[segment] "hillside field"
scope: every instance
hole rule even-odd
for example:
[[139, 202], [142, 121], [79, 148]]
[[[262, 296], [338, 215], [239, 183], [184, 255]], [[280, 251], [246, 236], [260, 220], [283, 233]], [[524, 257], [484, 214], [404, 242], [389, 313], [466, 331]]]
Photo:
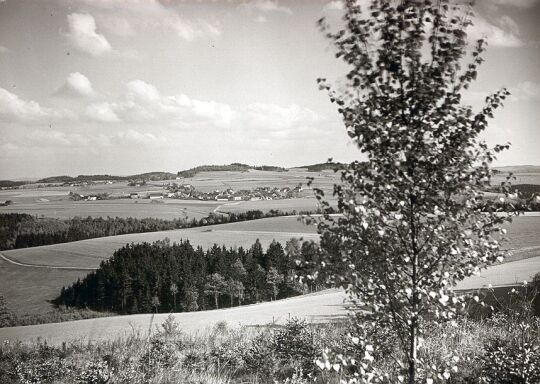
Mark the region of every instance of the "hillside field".
[[[258, 238], [265, 249], [274, 239], [284, 244], [292, 237], [316, 240], [318, 236], [314, 227], [309, 227], [298, 221], [296, 217], [278, 217], [258, 220], [178, 230], [133, 234], [92, 239], [75, 242], [7, 251], [0, 253], [8, 259], [18, 263], [57, 267], [86, 268], [97, 268], [102, 260], [111, 257], [115, 250], [129, 243], [152, 242], [169, 238], [171, 242], [188, 239], [193, 245], [209, 248], [214, 244], [225, 245], [229, 247], [238, 246], [250, 247]], [[15, 265], [0, 258], [0, 292], [3, 292], [9, 307], [19, 314], [38, 313], [52, 308], [47, 301], [56, 297], [63, 285], [68, 285], [87, 274], [89, 270], [55, 269]]]
[[179, 200], [172, 199], [154, 200], [133, 200], [129, 199], [86, 201], [75, 201], [64, 199], [53, 201], [41, 201], [18, 203], [4, 207], [0, 207], [0, 213], [26, 213], [31, 215], [62, 219], [68, 219], [76, 216], [83, 217], [132, 217], [141, 219], [149, 217], [170, 220], [182, 218], [199, 219], [207, 216], [221, 204], [213, 201]]
[[[250, 246], [258, 237], [265, 248], [274, 239], [284, 243], [292, 237], [317, 240], [316, 228], [306, 226], [295, 217], [277, 217], [251, 221], [225, 224], [188, 229], [125, 235], [92, 239], [69, 243], [7, 251], [1, 252], [8, 259], [18, 263], [57, 267], [86, 268], [96, 268], [102, 260], [111, 256], [115, 250], [131, 242], [151, 242], [168, 238], [173, 242], [187, 239], [194, 245], [208, 248], [215, 243], [230, 246]], [[19, 266], [0, 259], [0, 292], [4, 293], [9, 306], [19, 314], [34, 313], [49, 310], [52, 306], [46, 301], [53, 299], [64, 285], [68, 285], [87, 274], [89, 270], [56, 269]], [[540, 255], [540, 216], [529, 215], [517, 218], [508, 228], [508, 233], [512, 240], [506, 247], [514, 251], [509, 261], [529, 258]], [[506, 276], [511, 283], [516, 279], [515, 275], [502, 273], [502, 277]], [[540, 273], [540, 266], [535, 265], [530, 271]]]
[[[303, 168], [292, 168], [285, 172], [249, 170], [245, 172], [235, 171], [211, 172], [201, 172], [190, 178], [182, 178], [178, 180], [153, 181], [143, 186], [129, 186], [125, 180], [108, 184], [97, 184], [85, 186], [57, 186], [30, 184], [16, 190], [0, 190], [0, 201], [12, 200], [13, 204], [9, 206], [0, 206], [0, 213], [18, 212], [41, 216], [65, 219], [77, 216], [108, 217], [124, 217], [172, 219], [182, 218], [197, 219], [207, 216], [214, 211], [236, 213], [257, 209], [266, 212], [272, 209], [278, 209], [284, 211], [298, 211], [315, 210], [319, 206], [314, 196], [313, 187], [322, 189], [330, 203], [336, 202], [332, 195], [333, 185], [339, 182], [339, 175], [330, 170], [324, 170], [320, 172], [310, 172]], [[208, 192], [218, 190], [222, 191], [230, 188], [234, 190], [253, 189], [260, 187], [295, 187], [301, 183], [304, 189], [296, 199], [230, 202], [202, 201], [194, 200], [164, 199], [159, 201], [122, 199], [95, 201], [73, 201], [69, 199], [69, 191], [85, 195], [101, 193], [109, 193], [112, 197], [125, 196], [133, 192], [143, 193], [164, 191], [163, 186], [168, 183], [190, 184], [199, 191]], [[540, 173], [536, 167], [502, 167], [501, 174], [494, 176], [493, 185], [497, 185], [504, 180], [508, 172], [513, 171], [516, 177], [514, 184], [540, 184]], [[314, 177], [312, 188], [307, 186], [307, 177]]]
[[313, 210], [318, 207], [311, 188], [306, 188], [307, 177], [315, 177], [314, 186], [325, 190], [329, 196], [338, 176], [331, 171], [324, 171], [320, 173], [294, 169], [287, 172], [262, 171], [251, 170], [247, 172], [201, 172], [194, 177], [175, 180], [150, 182], [144, 186], [129, 186], [125, 181], [108, 184], [97, 184], [85, 186], [61, 186], [27, 185], [20, 189], [0, 191], [0, 201], [12, 200], [12, 206], [0, 206], [0, 213], [27, 213], [33, 215], [64, 219], [80, 216], [105, 217], [124, 217], [172, 219], [182, 218], [199, 219], [208, 215], [225, 203], [214, 201], [167, 199], [151, 201], [146, 199], [122, 199], [91, 201], [73, 201], [68, 198], [70, 192], [86, 195], [102, 193], [109, 193], [111, 197], [126, 196], [133, 192], [144, 194], [151, 192], [164, 192], [163, 186], [168, 183], [191, 184], [198, 190], [206, 192], [231, 188], [235, 190], [247, 189], [248, 190], [260, 187], [295, 187], [302, 183], [306, 189], [300, 193], [300, 198], [295, 199], [242, 202], [237, 208], [229, 207], [223, 212], [237, 212], [253, 209], [259, 209], [266, 212], [272, 209], [278, 209], [290, 211]]
[[[346, 311], [344, 303], [345, 296], [344, 292], [336, 290], [327, 290], [317, 293], [270, 302], [224, 309], [194, 312], [178, 313], [173, 315], [183, 332], [190, 333], [202, 332], [220, 322], [225, 322], [230, 326], [259, 326], [271, 324], [283, 324], [289, 319], [294, 317], [317, 323], [330, 321], [345, 317]], [[49, 345], [60, 345], [67, 340], [93, 341], [118, 339], [138, 333], [144, 335], [164, 322], [170, 314], [140, 314], [81, 320], [58, 323], [6, 328], [0, 328], [0, 340], [31, 342], [37, 339], [46, 340]]]

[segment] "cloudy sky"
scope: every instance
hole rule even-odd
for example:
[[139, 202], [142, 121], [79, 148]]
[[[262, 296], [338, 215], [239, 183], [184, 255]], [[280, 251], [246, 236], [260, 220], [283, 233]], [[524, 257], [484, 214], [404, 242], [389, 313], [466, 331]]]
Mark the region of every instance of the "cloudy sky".
[[[131, 0], [0, 0], [0, 179], [97, 173], [125, 174], [157, 170], [175, 171], [198, 165], [237, 162], [291, 166], [323, 161], [330, 157], [344, 162], [358, 158], [358, 152], [348, 140], [338, 115], [323, 93], [317, 90], [315, 79], [321, 76], [336, 80], [345, 68], [334, 59], [328, 43], [317, 30], [315, 23], [323, 14], [336, 24], [342, 11], [341, 2], [328, 0], [280, 1], [263, 0], [214, 2]], [[477, 24], [471, 32], [472, 37], [488, 36], [489, 50], [478, 81], [469, 98], [475, 106], [491, 91], [506, 85], [514, 95], [494, 121], [486, 137], [490, 143], [512, 141], [513, 149], [500, 158], [499, 164], [540, 164], [540, 26], [540, 0], [477, 0]]]

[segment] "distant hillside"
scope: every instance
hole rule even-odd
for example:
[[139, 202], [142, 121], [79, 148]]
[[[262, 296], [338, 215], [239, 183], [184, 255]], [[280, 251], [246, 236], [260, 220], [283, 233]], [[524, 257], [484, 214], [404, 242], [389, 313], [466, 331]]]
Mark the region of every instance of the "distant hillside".
[[66, 176], [54, 176], [41, 179], [36, 182], [38, 183], [73, 183], [84, 182], [107, 181], [143, 180], [152, 181], [173, 179], [176, 176], [172, 173], [166, 172], [148, 172], [145, 173], [127, 176], [101, 175], [80, 175], [76, 177]]
[[103, 175], [80, 175], [76, 177], [67, 176], [63, 175], [64, 176], [54, 176], [41, 179], [36, 182], [39, 183], [64, 183], [81, 182], [110, 180], [114, 180], [123, 179], [123, 178], [119, 176]]
[[0, 188], [11, 188], [26, 184], [29, 182], [21, 181], [4, 180], [0, 180]]
[[324, 162], [326, 163], [321, 163], [310, 165], [302, 166], [297, 168], [304, 168], [311, 172], [319, 172], [325, 170], [331, 170], [343, 168], [345, 165], [344, 163], [336, 162]]
[[512, 166], [494, 167], [494, 170], [499, 172], [502, 173], [507, 173], [511, 172], [515, 174], [520, 173], [540, 173], [540, 166], [534, 165], [515, 165], [517, 166]]
[[205, 165], [192, 168], [187, 170], [180, 171], [176, 174], [180, 177], [186, 178], [190, 178], [201, 172], [213, 172], [230, 171], [243, 172], [247, 171], [251, 169], [255, 170], [268, 171], [274, 171], [283, 172], [288, 170], [281, 167], [264, 165], [260, 166], [251, 166], [246, 164], [238, 163], [232, 163], [228, 165]]
[[168, 180], [173, 179], [177, 176], [173, 173], [167, 172], [161, 172], [158, 171], [154, 172], [150, 172], [129, 176], [128, 176], [124, 178], [131, 179], [142, 179], [151, 181]]

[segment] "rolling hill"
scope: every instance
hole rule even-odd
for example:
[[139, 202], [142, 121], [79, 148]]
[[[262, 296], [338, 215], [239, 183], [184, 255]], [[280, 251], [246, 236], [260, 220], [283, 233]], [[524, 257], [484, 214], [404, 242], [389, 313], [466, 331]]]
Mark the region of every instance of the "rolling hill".
[[8, 306], [19, 314], [38, 313], [49, 310], [53, 307], [47, 301], [56, 298], [63, 285], [68, 285], [83, 277], [92, 269], [98, 267], [101, 261], [110, 257], [116, 250], [129, 243], [136, 242], [152, 242], [169, 238], [171, 242], [188, 239], [193, 245], [209, 248], [215, 243], [229, 247], [236, 246], [250, 247], [258, 238], [265, 249], [274, 239], [283, 244], [292, 237], [302, 238], [306, 240], [317, 240], [318, 236], [314, 227], [309, 227], [298, 221], [296, 217], [276, 217], [266, 219], [186, 229], [105, 237], [60, 244], [7, 251], [2, 251], [0, 259], [0, 291], [5, 296]]
[[[225, 322], [230, 326], [257, 326], [273, 324], [282, 324], [292, 317], [303, 319], [313, 323], [318, 323], [338, 320], [346, 317], [347, 305], [347, 298], [344, 292], [336, 289], [286, 299], [232, 308], [195, 312], [177, 313], [173, 315], [183, 332], [194, 333], [213, 327], [216, 323]], [[66, 341], [77, 340], [83, 343], [95, 341], [113, 340], [128, 337], [136, 333], [144, 335], [165, 321], [169, 314], [140, 314], [136, 315], [117, 316], [58, 323], [6, 328], [0, 329], [0, 340], [33, 342], [39, 339], [51, 345], [60, 345]], [[530, 280], [534, 274], [540, 270], [540, 256], [494, 266], [483, 271], [481, 275], [466, 279], [455, 288], [459, 290], [472, 290], [481, 288], [491, 284], [495, 287], [519, 285], [525, 280]]]

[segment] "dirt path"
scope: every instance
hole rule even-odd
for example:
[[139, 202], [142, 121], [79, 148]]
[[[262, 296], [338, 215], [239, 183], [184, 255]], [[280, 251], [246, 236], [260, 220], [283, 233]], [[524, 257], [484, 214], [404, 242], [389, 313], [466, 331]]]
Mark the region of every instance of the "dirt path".
[[73, 270], [87, 270], [92, 271], [97, 269], [98, 268], [90, 267], [83, 267], [61, 266], [44, 265], [40, 264], [30, 264], [18, 262], [10, 259], [1, 253], [0, 254], [0, 258], [4, 260], [9, 263], [19, 266], [25, 267], [40, 268], [54, 269]]

